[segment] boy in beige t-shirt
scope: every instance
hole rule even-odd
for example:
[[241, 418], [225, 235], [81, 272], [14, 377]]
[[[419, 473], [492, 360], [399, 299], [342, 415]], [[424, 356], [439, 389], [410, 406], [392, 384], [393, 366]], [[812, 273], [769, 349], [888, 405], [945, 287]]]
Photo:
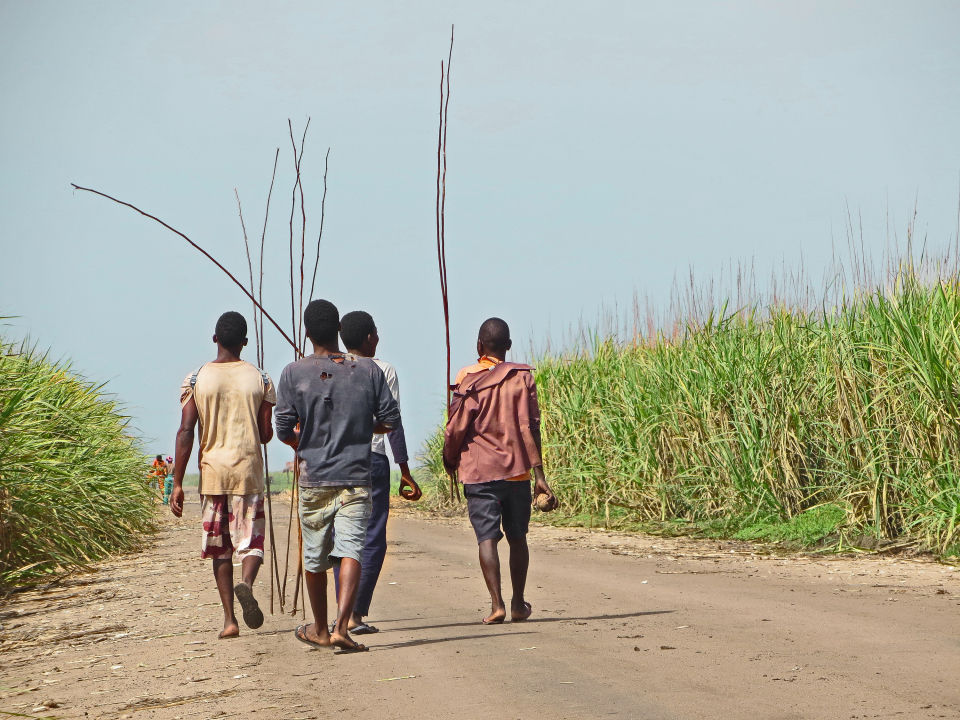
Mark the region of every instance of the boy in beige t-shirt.
[[[182, 479], [193, 448], [195, 428], [199, 422], [199, 452], [201, 509], [203, 528], [201, 557], [212, 559], [214, 575], [224, 611], [224, 626], [219, 638], [236, 637], [240, 631], [234, 612], [234, 593], [242, 605], [244, 622], [253, 629], [263, 624], [263, 615], [251, 590], [263, 558], [265, 517], [264, 513], [263, 460], [260, 446], [272, 439], [271, 413], [276, 401], [275, 389], [268, 375], [238, 357], [247, 342], [247, 323], [240, 313], [226, 312], [218, 319], [213, 340], [218, 346], [217, 357], [186, 377], [181, 388], [182, 420], [177, 434], [173, 488], [169, 504], [174, 516], [182, 516], [184, 498]], [[234, 588], [232, 559], [235, 554], [242, 561], [242, 580]]]

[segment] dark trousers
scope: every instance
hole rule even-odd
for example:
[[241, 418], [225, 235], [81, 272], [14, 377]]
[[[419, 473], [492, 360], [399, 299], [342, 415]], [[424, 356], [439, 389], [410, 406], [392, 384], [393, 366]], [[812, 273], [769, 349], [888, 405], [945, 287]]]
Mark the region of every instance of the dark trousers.
[[[360, 616], [368, 615], [375, 587], [383, 565], [387, 548], [386, 529], [389, 512], [390, 477], [390, 465], [385, 454], [371, 452], [371, 494], [372, 510], [366, 534], [361, 566], [361, 575], [353, 613]], [[334, 567], [334, 576], [339, 597], [339, 569]]]

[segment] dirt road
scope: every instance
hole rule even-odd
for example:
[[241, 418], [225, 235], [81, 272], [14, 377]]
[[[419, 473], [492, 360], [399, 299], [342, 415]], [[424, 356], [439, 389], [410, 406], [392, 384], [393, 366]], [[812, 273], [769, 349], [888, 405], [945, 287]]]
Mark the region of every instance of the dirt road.
[[[487, 610], [471, 532], [465, 521], [426, 519], [396, 512], [391, 521], [389, 555], [369, 619], [382, 630], [366, 639], [372, 652], [346, 656], [307, 648], [291, 635], [297, 620], [278, 614], [234, 641], [217, 641], [221, 613], [208, 565], [197, 558], [199, 505], [193, 502], [180, 523], [167, 519], [151, 550], [104, 564], [95, 573], [75, 576], [42, 592], [21, 593], [0, 609], [0, 716], [170, 719], [237, 717], [300, 719], [352, 715], [369, 718], [542, 718], [921, 718], [960, 717], [960, 571], [939, 564], [904, 559], [792, 558], [757, 555], [741, 544], [675, 540], [537, 527], [531, 531], [532, 565], [528, 594], [535, 613], [529, 622], [490, 627], [478, 623]], [[257, 581], [262, 605], [267, 608], [267, 573]]]

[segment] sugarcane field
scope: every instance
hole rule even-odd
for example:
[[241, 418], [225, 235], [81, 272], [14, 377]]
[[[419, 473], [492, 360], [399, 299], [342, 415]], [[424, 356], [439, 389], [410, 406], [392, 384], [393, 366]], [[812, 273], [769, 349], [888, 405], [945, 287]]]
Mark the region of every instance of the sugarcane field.
[[944, 4], [634, 2], [494, 4], [170, 3], [159, 5], [11, 0], [0, 4], [0, 229], [0, 661], [0, 718], [176, 720], [238, 718], [754, 720], [960, 718], [960, 98], [960, 7]]

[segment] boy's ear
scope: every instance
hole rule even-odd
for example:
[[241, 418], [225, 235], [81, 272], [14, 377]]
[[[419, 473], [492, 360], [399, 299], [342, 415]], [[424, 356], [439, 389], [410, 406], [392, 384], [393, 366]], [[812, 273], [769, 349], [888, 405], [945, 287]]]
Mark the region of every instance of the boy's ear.
[[248, 338], [244, 338], [242, 345], [245, 346], [249, 345], [248, 344]]
[[511, 349], [512, 345], [512, 339], [508, 339], [506, 343], [505, 350], [508, 351]]
[[214, 344], [218, 344], [218, 341], [217, 336], [215, 333], [212, 337], [212, 340]]

